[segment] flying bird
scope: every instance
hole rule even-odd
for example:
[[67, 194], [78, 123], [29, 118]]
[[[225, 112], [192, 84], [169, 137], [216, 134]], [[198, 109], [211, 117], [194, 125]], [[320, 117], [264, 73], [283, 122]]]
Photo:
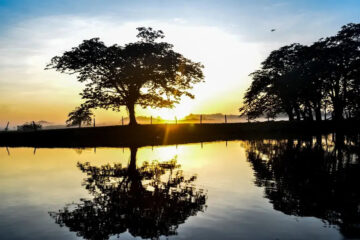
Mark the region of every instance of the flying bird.
[[276, 31], [276, 29], [271, 29], [271, 33], [272, 32]]

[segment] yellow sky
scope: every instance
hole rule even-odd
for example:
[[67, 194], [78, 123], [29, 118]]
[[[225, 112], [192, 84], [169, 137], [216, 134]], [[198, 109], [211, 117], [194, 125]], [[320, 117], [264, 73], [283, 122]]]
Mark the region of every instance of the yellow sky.
[[[0, 126], [4, 126], [8, 120], [14, 125], [33, 120], [37, 121], [44, 120], [57, 124], [63, 124], [67, 118], [67, 114], [82, 102], [79, 94], [84, 84], [76, 82], [76, 76], [63, 74], [51, 70], [45, 72], [44, 68], [53, 56], [59, 55], [89, 38], [98, 37], [108, 45], [117, 43], [121, 45], [129, 42], [136, 41], [136, 26], [150, 26], [164, 31], [166, 37], [164, 40], [174, 45], [174, 49], [193, 61], [199, 61], [204, 65], [205, 83], [197, 84], [193, 90], [196, 99], [185, 98], [175, 109], [145, 109], [137, 108], [137, 115], [151, 115], [171, 119], [176, 116], [180, 118], [190, 113], [218, 113], [237, 114], [244, 91], [251, 84], [248, 74], [258, 68], [265, 55], [272, 47], [262, 43], [245, 41], [241, 35], [235, 35], [217, 27], [200, 25], [196, 26], [183, 22], [176, 21], [168, 22], [149, 21], [120, 23], [104, 20], [69, 17], [57, 18], [48, 17], [21, 23], [18, 27], [7, 32], [7, 37], [2, 39], [1, 45], [3, 54], [0, 58], [2, 65], [0, 69], [1, 82], [0, 95]], [[126, 111], [116, 112], [97, 110], [95, 114], [98, 123], [118, 123], [122, 115], [127, 116]]]

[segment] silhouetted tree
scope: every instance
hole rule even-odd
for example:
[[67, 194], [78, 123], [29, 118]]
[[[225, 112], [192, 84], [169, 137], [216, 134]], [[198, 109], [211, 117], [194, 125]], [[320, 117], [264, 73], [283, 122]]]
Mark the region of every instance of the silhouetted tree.
[[188, 90], [192, 88], [194, 84], [201, 82], [203, 80], [202, 65], [191, 61], [173, 50], [173, 45], [165, 42], [156, 42], [157, 39], [165, 37], [162, 31], [156, 31], [151, 28], [140, 27], [138, 36], [139, 41], [122, 46], [114, 45], [108, 47], [97, 38], [83, 41], [83, 43], [62, 55], [52, 58], [51, 62], [46, 69], [55, 69], [63, 73], [76, 74], [79, 82], [87, 82], [86, 87], [81, 94], [87, 105], [96, 108], [112, 109], [118, 111], [121, 106], [125, 106], [129, 113], [130, 125], [137, 124], [135, 116], [135, 105], [139, 105], [144, 108], [147, 107], [172, 107], [180, 101], [181, 96], [185, 95], [192, 98], [194, 97]]
[[352, 113], [358, 111], [359, 100], [358, 95], [360, 87], [360, 38], [360, 24], [349, 24], [342, 27], [342, 29], [334, 36], [322, 39], [314, 44], [314, 46], [317, 50], [317, 61], [322, 63], [322, 68], [318, 69], [318, 73], [325, 85], [327, 95], [329, 98], [335, 120], [341, 120], [344, 118], [345, 110], [349, 110], [350, 118]]
[[315, 115], [316, 121], [321, 121], [321, 109], [324, 103], [324, 84], [319, 74], [319, 70], [322, 66], [320, 62], [317, 61], [318, 53], [314, 47], [303, 46], [299, 51], [295, 52], [296, 56], [292, 58], [292, 68], [282, 74], [278, 88], [282, 89], [285, 93], [290, 88], [290, 94], [292, 97], [292, 111], [298, 120], [303, 119], [312, 121]]
[[73, 111], [68, 114], [68, 118], [66, 122], [67, 124], [67, 126], [74, 126], [78, 125], [79, 127], [80, 128], [82, 124], [85, 124], [90, 125], [92, 120], [91, 116], [93, 115], [89, 108], [84, 105], [80, 105], [82, 106], [78, 107]]
[[244, 105], [240, 110], [242, 115], [246, 115], [250, 118], [256, 118], [262, 115], [266, 115], [274, 118], [277, 114], [285, 112], [289, 117], [290, 121], [294, 120], [294, 109], [298, 109], [297, 102], [298, 93], [297, 90], [297, 82], [292, 79], [288, 75], [298, 67], [296, 65], [300, 58], [300, 53], [305, 47], [299, 44], [293, 44], [288, 46], [283, 47], [278, 50], [272, 52], [268, 58], [262, 63], [262, 68], [249, 75], [254, 79], [250, 87], [247, 91], [244, 98]]
[[256, 71], [251, 74], [253, 80], [244, 97], [244, 103], [240, 110], [241, 115], [246, 115], [251, 119], [263, 116], [274, 118], [281, 113], [286, 113], [291, 121], [295, 119], [313, 120], [315, 115], [316, 121], [322, 121], [321, 112], [332, 111], [333, 119], [340, 121], [344, 118], [359, 118], [360, 94], [360, 24], [349, 24], [342, 27], [342, 29], [334, 36], [319, 40], [310, 46], [303, 46], [299, 44], [292, 44], [281, 48], [272, 52], [262, 64], [261, 69]]
[[328, 137], [302, 140], [272, 140], [254, 141], [249, 144], [247, 150], [247, 158], [253, 167], [257, 185], [265, 188], [265, 195], [273, 205], [275, 210], [281, 211], [286, 214], [298, 216], [313, 216], [325, 220], [331, 225], [336, 225], [340, 227], [340, 231], [347, 237], [360, 238], [360, 213], [359, 209], [360, 191], [358, 184], [360, 180], [360, 145], [359, 136], [346, 137], [341, 134], [336, 134], [334, 140]]
[[162, 236], [168, 236], [175, 235], [178, 225], [185, 222], [188, 217], [204, 210], [207, 196], [202, 190], [197, 190], [194, 185], [197, 176], [185, 178], [177, 163], [176, 158], [166, 162], [144, 162], [141, 167], [136, 168], [136, 147], [132, 147], [130, 164], [125, 168], [122, 164], [106, 165], [100, 167], [92, 166], [88, 163], [78, 163], [79, 170], [87, 174], [83, 184], [94, 198], [90, 200], [83, 199], [77, 204], [70, 204], [57, 212], [51, 212], [50, 214], [60, 226], [67, 226], [70, 230], [87, 239], [107, 239], [112, 235], [116, 235], [127, 231], [136, 237], [156, 239]]
[[41, 129], [42, 129], [42, 125], [39, 123], [35, 123], [35, 121], [30, 122], [32, 123], [24, 123], [23, 125], [17, 126], [17, 130], [20, 131], [35, 131]]

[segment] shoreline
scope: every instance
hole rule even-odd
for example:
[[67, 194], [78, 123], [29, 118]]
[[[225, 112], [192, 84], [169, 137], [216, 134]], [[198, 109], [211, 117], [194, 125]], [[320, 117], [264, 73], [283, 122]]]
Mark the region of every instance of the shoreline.
[[23, 132], [18, 131], [0, 132], [0, 146], [5, 147], [92, 147], [110, 147], [145, 146], [166, 145], [190, 143], [216, 141], [261, 139], [298, 138], [322, 135], [338, 131], [350, 133], [360, 130], [360, 121], [347, 120], [340, 123], [331, 121], [313, 122], [297, 122], [281, 121], [261, 122], [239, 123], [203, 124], [161, 124], [129, 126], [109, 126], [59, 129], [53, 129]]

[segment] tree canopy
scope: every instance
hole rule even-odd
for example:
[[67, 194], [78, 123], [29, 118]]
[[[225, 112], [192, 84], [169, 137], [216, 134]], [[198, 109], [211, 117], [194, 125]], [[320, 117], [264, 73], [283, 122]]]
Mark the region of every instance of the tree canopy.
[[175, 158], [166, 162], [144, 162], [140, 167], [136, 167], [136, 147], [131, 147], [130, 165], [126, 166], [120, 164], [97, 166], [93, 166], [89, 163], [78, 163], [78, 167], [86, 176], [83, 185], [93, 197], [91, 200], [81, 199], [79, 203], [69, 204], [58, 211], [49, 213], [60, 226], [67, 226], [69, 230], [86, 239], [108, 239], [113, 235], [117, 235], [127, 231], [135, 237], [157, 239], [161, 236], [168, 236], [175, 235], [179, 224], [184, 223], [189, 216], [196, 215], [198, 211], [203, 211], [206, 206], [207, 195], [203, 190], [195, 188], [196, 175], [185, 177]]
[[78, 107], [74, 110], [68, 114], [68, 118], [66, 122], [67, 124], [67, 126], [79, 126], [79, 129], [83, 123], [84, 124], [90, 125], [92, 121], [92, 118], [91, 118], [93, 114], [86, 105], [80, 105], [82, 106]]
[[272, 52], [262, 64], [261, 68], [249, 75], [254, 79], [244, 97], [244, 104], [240, 109], [241, 115], [246, 115], [250, 119], [254, 119], [260, 116], [266, 116], [273, 119], [279, 114], [286, 113], [290, 121], [295, 119], [300, 120], [322, 120], [322, 113], [325, 120], [329, 113], [334, 120], [341, 120], [345, 118], [359, 118], [360, 94], [360, 24], [349, 24], [344, 26], [336, 35], [320, 40], [309, 46], [305, 46], [297, 43], [285, 46]]
[[66, 52], [61, 56], [54, 56], [45, 69], [54, 69], [63, 73], [76, 74], [79, 82], [86, 82], [86, 86], [81, 95], [84, 100], [86, 105], [91, 108], [98, 108], [111, 109], [119, 111], [121, 106], [125, 106], [129, 112], [130, 124], [136, 124], [135, 111], [135, 105], [139, 105], [144, 108], [148, 107], [159, 108], [167, 107], [172, 108], [177, 102], [178, 104], [183, 94], [194, 99], [194, 95], [189, 92], [193, 85], [202, 81], [204, 77], [202, 72], [203, 64], [191, 61], [173, 50], [173, 45], [165, 42], [157, 42], [158, 39], [164, 38], [163, 32], [154, 30], [150, 28], [139, 27], [137, 36], [140, 40], [133, 43], [129, 43], [124, 46], [115, 45], [107, 46], [98, 38], [83, 41], [80, 45]]
[[256, 185], [263, 188], [265, 197], [268, 198], [274, 209], [289, 215], [305, 217], [315, 217], [323, 220], [327, 226], [338, 226], [345, 238], [358, 239], [360, 235], [360, 213], [359, 209], [360, 191], [358, 184], [360, 180], [360, 158], [359, 135], [343, 136], [345, 135], [337, 133], [331, 136], [302, 139], [272, 140], [258, 140], [249, 142], [246, 147], [246, 156], [254, 171]]

